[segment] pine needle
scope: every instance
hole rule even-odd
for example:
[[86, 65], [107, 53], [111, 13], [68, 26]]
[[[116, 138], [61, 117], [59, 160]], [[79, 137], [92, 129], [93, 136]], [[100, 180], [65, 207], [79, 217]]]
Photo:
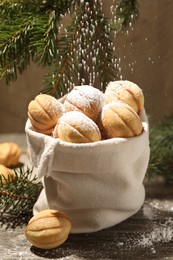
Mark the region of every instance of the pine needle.
[[1, 217], [4, 214], [9, 214], [17, 216], [22, 215], [28, 215], [32, 214], [32, 212], [33, 206], [37, 199], [42, 188], [42, 184], [38, 182], [36, 176], [32, 176], [32, 174], [33, 170], [28, 168], [28, 167], [21, 166], [20, 168], [17, 168], [13, 171], [15, 171], [15, 176], [12, 182], [11, 182], [9, 178], [6, 179], [6, 183], [4, 185], [2, 181], [2, 177], [0, 174], [0, 213]]
[[163, 120], [162, 122], [157, 125], [150, 128], [150, 139], [151, 153], [149, 165], [147, 173], [147, 178], [151, 179], [156, 177], [161, 176], [170, 181], [172, 181], [173, 179], [173, 115], [171, 115]]
[[[7, 84], [17, 79], [19, 73], [22, 73], [30, 64], [31, 60], [45, 66], [50, 66], [51, 72], [46, 75], [44, 92], [59, 97], [69, 92], [72, 87], [77, 84], [79, 85], [86, 84], [92, 85], [104, 91], [106, 86], [109, 81], [119, 78], [118, 69], [118, 60], [115, 55], [114, 36], [114, 31], [122, 29], [133, 21], [132, 15], [137, 13], [137, 1], [133, 0], [113, 0], [114, 11], [110, 19], [106, 18], [102, 6], [102, 1], [98, 0], [78, 1], [70, 0], [45, 0], [47, 1], [38, 0], [37, 3], [33, 0], [12, 0], [5, 0], [0, 3], [0, 78], [5, 77]], [[60, 35], [59, 26], [66, 15], [73, 17], [71, 25], [66, 28], [67, 34]]]

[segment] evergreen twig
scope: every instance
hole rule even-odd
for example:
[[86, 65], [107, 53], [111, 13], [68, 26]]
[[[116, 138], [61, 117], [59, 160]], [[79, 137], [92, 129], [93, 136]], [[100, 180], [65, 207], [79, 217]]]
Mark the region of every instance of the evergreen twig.
[[25, 70], [30, 63], [31, 59], [44, 65], [50, 64], [55, 57], [56, 59], [57, 43], [57, 23], [64, 12], [75, 7], [74, 1], [65, 0], [67, 1], [43, 1], [39, 0], [36, 5], [34, 0], [12, 1], [4, 0], [0, 5], [0, 74], [0, 78], [5, 77], [7, 84], [12, 81], [17, 79], [18, 72], [21, 73]]
[[114, 5], [115, 9], [113, 11], [114, 15], [113, 20], [113, 26], [117, 32], [119, 32], [123, 30], [133, 23], [137, 18], [139, 14], [138, 9], [138, 4], [137, 0], [114, 0]]
[[162, 120], [162, 122], [150, 128], [150, 140], [151, 152], [149, 165], [147, 173], [147, 178], [150, 179], [154, 179], [158, 177], [159, 176], [165, 177], [165, 179], [169, 180], [173, 180], [173, 115], [172, 115]]
[[32, 176], [32, 169], [26, 168], [26, 169], [22, 166], [19, 168], [14, 170], [15, 172], [15, 178], [14, 176], [12, 183], [9, 178], [5, 179], [7, 184], [3, 184], [2, 179], [3, 178], [0, 174], [0, 215], [7, 214], [15, 215], [15, 216], [32, 214], [32, 211], [34, 203], [35, 203], [42, 188], [42, 184], [40, 182], [36, 182], [37, 180], [36, 176]]
[[74, 55], [74, 47], [75, 49], [74, 42], [76, 41], [77, 37], [80, 33], [80, 28], [78, 28], [77, 24], [72, 23], [67, 29], [68, 30], [68, 34], [61, 37], [58, 43], [57, 57], [54, 61], [50, 66], [50, 73], [46, 75], [45, 76], [44, 81], [45, 85], [41, 92], [49, 94], [56, 96], [56, 97], [60, 97], [67, 93], [73, 86], [72, 81], [71, 83], [72, 76], [73, 78], [73, 82], [75, 82], [77, 78], [77, 71], [79, 70], [78, 65], [79, 64], [78, 57]]
[[45, 93], [52, 94], [59, 97], [68, 92], [76, 84], [80, 85], [83, 84], [88, 84], [93, 85], [103, 91], [110, 80], [115, 80], [118, 74], [116, 69], [117, 61], [115, 54], [115, 49], [112, 37], [113, 32], [108, 19], [104, 15], [100, 1], [84, 1], [76, 10], [70, 26], [66, 28], [66, 32], [62, 35], [57, 45], [58, 51], [57, 59], [52, 63], [50, 69], [51, 73], [47, 74], [45, 78], [46, 87], [42, 91]]
[[[49, 69], [53, 70], [46, 77], [46, 85], [44, 92], [60, 97], [69, 91], [75, 83], [82, 84], [91, 84], [103, 90], [108, 82], [118, 77], [117, 62], [115, 55], [115, 47], [113, 41], [113, 31], [120, 30], [132, 20], [132, 14], [137, 14], [137, 1], [133, 0], [114, 0], [114, 27], [111, 23], [112, 19], [106, 18], [102, 9], [102, 1], [98, 0], [77, 1], [71, 0], [38, 0], [36, 4], [34, 0], [12, 0], [14, 1], [4, 0], [0, 5], [0, 29], [1, 33], [0, 42], [0, 78], [6, 77], [7, 83], [17, 78], [18, 72], [22, 73], [30, 63], [31, 59], [36, 62], [46, 65], [50, 65], [55, 64]], [[67, 29], [67, 34], [61, 35], [58, 27], [65, 14], [69, 14], [73, 17], [71, 25]], [[81, 32], [77, 35], [74, 33]]]

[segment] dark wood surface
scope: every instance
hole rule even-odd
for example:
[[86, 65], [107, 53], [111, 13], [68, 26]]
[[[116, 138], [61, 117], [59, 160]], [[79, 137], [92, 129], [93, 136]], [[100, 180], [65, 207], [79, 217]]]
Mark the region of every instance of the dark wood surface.
[[26, 240], [24, 233], [25, 224], [23, 219], [13, 219], [5, 217], [1, 218], [0, 247], [0, 259], [25, 259], [69, 259], [73, 260], [84, 259], [129, 259], [173, 259], [173, 184], [151, 184], [146, 186], [146, 199], [144, 204], [138, 213], [122, 223], [111, 228], [94, 233], [88, 234], [71, 234], [66, 242], [58, 248], [51, 250], [40, 250], [30, 245]]

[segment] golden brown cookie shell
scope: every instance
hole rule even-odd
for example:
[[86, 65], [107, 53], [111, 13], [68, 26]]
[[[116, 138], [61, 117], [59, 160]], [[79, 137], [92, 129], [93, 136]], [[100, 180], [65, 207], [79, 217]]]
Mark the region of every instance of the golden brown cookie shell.
[[77, 111], [70, 111], [63, 115], [58, 122], [58, 123], [53, 133], [53, 137], [58, 137], [64, 141], [70, 142], [73, 143], [86, 143], [100, 141], [101, 139], [101, 135], [98, 127], [95, 122], [82, 113]]
[[58, 120], [62, 115], [64, 112], [64, 108], [62, 104], [56, 99], [53, 97], [49, 95], [44, 94], [40, 94], [35, 97], [35, 99], [30, 102], [28, 106], [28, 116], [30, 120], [32, 125], [38, 132], [50, 135], [52, 134], [52, 131], [56, 124]]
[[67, 215], [62, 212], [55, 210], [48, 209], [42, 211], [31, 218], [25, 230], [25, 233], [26, 237], [31, 244], [39, 248], [45, 249], [49, 249], [54, 248], [60, 245], [65, 242], [66, 238], [67, 239], [71, 229], [71, 222]]
[[108, 138], [120, 137], [124, 137], [126, 138], [136, 136], [140, 134], [141, 134], [143, 128], [142, 125], [140, 118], [137, 114], [130, 106], [123, 102], [111, 102], [103, 107], [100, 117], [99, 124], [102, 131], [107, 137]]
[[103, 102], [103, 96], [102, 92], [95, 88], [91, 86], [76, 86], [66, 97], [64, 103], [65, 110], [69, 112], [70, 111], [78, 111], [83, 113], [91, 119], [95, 121], [97, 118], [102, 106]]
[[21, 148], [15, 143], [13, 142], [3, 142], [5, 143], [0, 143], [0, 164], [2, 164], [8, 167], [17, 166], [19, 164], [19, 160], [22, 152]]
[[144, 97], [143, 93], [141, 89], [138, 85], [130, 81], [124, 80], [120, 80], [118, 81], [110, 82], [107, 87], [105, 93], [105, 102], [108, 103], [114, 101], [122, 101], [128, 104], [129, 105], [139, 114], [144, 106]]

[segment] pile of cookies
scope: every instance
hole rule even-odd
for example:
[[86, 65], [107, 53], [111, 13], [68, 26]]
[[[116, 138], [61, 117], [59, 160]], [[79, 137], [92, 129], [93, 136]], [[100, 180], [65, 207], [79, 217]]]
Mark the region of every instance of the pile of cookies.
[[28, 116], [35, 131], [72, 143], [84, 143], [95, 142], [111, 138], [120, 137], [124, 137], [126, 138], [136, 136], [141, 134], [143, 130], [142, 122], [139, 115], [144, 105], [144, 96], [142, 90], [134, 83], [126, 80], [112, 81], [108, 84], [104, 93], [94, 87], [86, 85], [76, 86], [65, 96], [63, 102], [49, 95], [44, 94], [40, 94], [35, 97], [35, 99], [30, 102], [28, 108]]

